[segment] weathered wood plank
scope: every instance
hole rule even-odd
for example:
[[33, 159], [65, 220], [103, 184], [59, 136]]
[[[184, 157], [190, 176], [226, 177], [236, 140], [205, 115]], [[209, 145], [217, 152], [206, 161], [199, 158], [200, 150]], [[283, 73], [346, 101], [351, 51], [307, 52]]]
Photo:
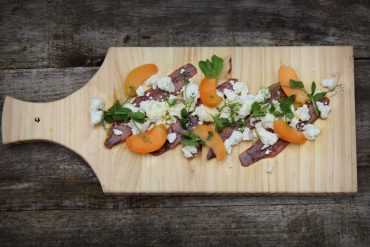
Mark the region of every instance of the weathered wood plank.
[[212, 1], [211, 5], [208, 0], [186, 1], [181, 0], [171, 1], [72, 1], [55, 1], [33, 0], [16, 2], [3, 1], [0, 11], [0, 32], [2, 36], [0, 43], [0, 68], [33, 68], [46, 67], [95, 66], [101, 64], [109, 46], [256, 46], [279, 45], [355, 45], [355, 58], [370, 58], [370, 24], [370, 1], [345, 1], [333, 2], [313, 1], [289, 2], [282, 0], [271, 2], [251, 1]]
[[11, 246], [15, 245], [30, 246], [110, 246], [114, 245], [125, 246], [269, 246], [366, 246], [370, 245], [369, 231], [370, 211], [368, 204], [342, 204], [280, 205], [236, 206], [191, 208], [163, 208], [112, 210], [68, 210], [15, 212], [0, 212], [0, 240], [3, 246]]
[[16, 181], [4, 181], [0, 183], [0, 212], [5, 211], [76, 210], [101, 209], [147, 208], [180, 208], [242, 206], [275, 205], [306, 205], [321, 204], [330, 205], [365, 204], [370, 205], [370, 167], [359, 167], [358, 173], [359, 193], [351, 195], [262, 195], [246, 195], [240, 194], [218, 195], [104, 195], [98, 181], [80, 180], [74, 180], [68, 177], [45, 177], [41, 179], [35, 178], [23, 178]]

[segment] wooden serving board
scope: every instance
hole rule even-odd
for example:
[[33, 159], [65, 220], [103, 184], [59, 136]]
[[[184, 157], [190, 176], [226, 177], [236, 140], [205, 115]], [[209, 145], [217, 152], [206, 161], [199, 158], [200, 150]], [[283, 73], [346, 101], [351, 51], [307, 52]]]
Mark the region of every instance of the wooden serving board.
[[[85, 159], [94, 171], [105, 193], [288, 193], [357, 192], [354, 82], [353, 47], [199, 47], [195, 48], [110, 48], [103, 64], [99, 70], [84, 87], [64, 99], [48, 103], [33, 103], [21, 101], [7, 96], [5, 100], [2, 119], [2, 143], [39, 140], [58, 143], [72, 150]], [[277, 82], [277, 74], [279, 66], [284, 63], [290, 65], [296, 69], [301, 80], [309, 86], [314, 79], [317, 83], [335, 73], [340, 73], [339, 83], [343, 85], [344, 90], [331, 99], [332, 111], [327, 121], [318, 120], [315, 124], [321, 127], [322, 132], [315, 142], [308, 141], [303, 145], [289, 145], [283, 152], [273, 159], [265, 159], [246, 168], [240, 166], [238, 155], [252, 144], [246, 142], [233, 148], [232, 155], [225, 161], [206, 161], [207, 148], [204, 148], [201, 156], [189, 161], [183, 158], [180, 146], [160, 156], [138, 155], [129, 151], [125, 144], [117, 146], [111, 150], [104, 148], [103, 144], [106, 134], [102, 127], [91, 127], [89, 123], [89, 105], [91, 97], [100, 97], [104, 99], [108, 108], [116, 99], [124, 100], [123, 80], [132, 68], [145, 63], [155, 63], [159, 68], [159, 75], [167, 75], [177, 68], [188, 62], [197, 65], [198, 61], [211, 57], [214, 53], [221, 57], [232, 57], [232, 76], [247, 83], [250, 90], [253, 94], [261, 87]], [[202, 76], [199, 70], [195, 78], [198, 83]], [[270, 174], [266, 171], [271, 164], [274, 171]], [[35, 118], [41, 119], [36, 123]]]

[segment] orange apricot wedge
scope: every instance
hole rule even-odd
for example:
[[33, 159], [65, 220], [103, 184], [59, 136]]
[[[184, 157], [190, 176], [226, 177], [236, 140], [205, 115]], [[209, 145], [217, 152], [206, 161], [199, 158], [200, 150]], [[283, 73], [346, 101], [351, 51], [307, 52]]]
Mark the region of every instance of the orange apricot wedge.
[[194, 134], [195, 134], [200, 137], [200, 138], [208, 147], [212, 149], [216, 156], [217, 161], [218, 160], [225, 160], [226, 158], [226, 149], [223, 142], [221, 138], [215, 130], [214, 128], [208, 125], [197, 125], [193, 130]]
[[221, 103], [222, 99], [217, 93], [216, 88], [217, 90], [217, 80], [214, 78], [205, 77], [201, 82], [199, 88], [200, 93], [200, 97], [204, 105], [208, 106], [209, 107], [215, 107], [219, 105]]
[[146, 80], [153, 75], [158, 72], [158, 67], [154, 64], [144, 64], [133, 69], [129, 72], [125, 80], [124, 85], [124, 90], [127, 96], [135, 96], [136, 94], [136, 89], [146, 81], [144, 80]]
[[281, 65], [278, 74], [279, 82], [283, 90], [287, 96], [295, 95], [295, 103], [299, 105], [301, 105], [305, 103], [308, 99], [306, 93], [299, 89], [290, 87], [290, 80], [300, 81], [299, 80], [299, 79], [296, 72], [292, 67], [285, 65]]
[[126, 143], [129, 149], [130, 150], [137, 153], [142, 154], [146, 154], [155, 151], [159, 149], [165, 144], [167, 136], [167, 132], [166, 127], [162, 124], [158, 125], [146, 132], [137, 134], [131, 136], [126, 139]]
[[281, 120], [275, 120], [273, 125], [275, 133], [283, 140], [287, 142], [297, 144], [301, 144], [305, 143], [307, 139], [305, 137], [303, 133], [289, 126], [285, 121], [280, 119]]

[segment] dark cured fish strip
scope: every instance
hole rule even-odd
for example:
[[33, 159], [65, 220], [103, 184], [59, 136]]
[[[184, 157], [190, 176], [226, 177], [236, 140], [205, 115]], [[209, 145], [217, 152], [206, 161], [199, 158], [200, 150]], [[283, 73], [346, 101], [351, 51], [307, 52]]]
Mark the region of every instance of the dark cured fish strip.
[[[182, 66], [170, 74], [169, 76], [172, 80], [173, 83], [175, 87], [175, 91], [174, 94], [178, 94], [181, 90], [184, 85], [185, 81], [183, 80], [192, 78], [197, 72], [195, 66], [189, 63], [183, 66]], [[142, 101], [154, 100], [161, 101], [169, 96], [169, 93], [165, 91], [158, 88], [156, 89], [152, 89], [152, 88], [147, 90], [143, 96], [136, 97], [132, 102], [133, 105], [138, 106], [139, 106]], [[183, 73], [179, 72], [183, 71]]]
[[185, 79], [189, 79], [193, 77], [197, 72], [197, 70], [195, 66], [189, 63], [179, 68], [169, 75], [169, 76], [172, 80], [173, 83], [175, 87], [175, 93], [173, 94], [177, 94], [180, 93], [181, 90], [185, 83]]
[[[131, 128], [124, 123], [120, 123], [114, 122], [111, 127], [108, 134], [108, 138], [106, 140], [104, 144], [106, 148], [111, 148], [115, 145], [124, 142], [132, 133]], [[123, 132], [121, 135], [115, 135], [113, 129], [115, 129], [119, 130]]]
[[[255, 142], [252, 146], [239, 155], [239, 158], [242, 166], [246, 167], [262, 159], [266, 158], [270, 158], [274, 157], [282, 151], [289, 143], [279, 138], [277, 142], [273, 145], [269, 146], [269, 147], [262, 150], [263, 144], [260, 139]], [[311, 124], [319, 118], [319, 116], [316, 112], [314, 106], [311, 104], [307, 104], [308, 106], [311, 117], [308, 121], [298, 123], [297, 126], [298, 129], [301, 130], [305, 124]], [[325, 105], [329, 104], [329, 99], [325, 97], [322, 101]], [[265, 153], [268, 148], [271, 152], [267, 154]]]

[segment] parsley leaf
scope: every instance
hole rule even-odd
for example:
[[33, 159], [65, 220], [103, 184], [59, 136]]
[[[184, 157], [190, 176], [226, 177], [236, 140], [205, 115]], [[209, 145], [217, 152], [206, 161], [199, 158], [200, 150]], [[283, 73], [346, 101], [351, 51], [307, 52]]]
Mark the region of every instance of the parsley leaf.
[[190, 123], [190, 119], [189, 112], [184, 108], [183, 108], [180, 113], [181, 117], [180, 121], [181, 125], [183, 128], [187, 128]]
[[275, 104], [271, 104], [269, 111], [270, 115], [271, 114], [275, 116], [273, 117], [280, 118], [283, 116], [283, 113], [281, 113], [278, 111], [277, 111], [275, 106], [273, 105]]
[[313, 95], [313, 100], [314, 102], [322, 100], [325, 96], [326, 96], [327, 92], [321, 92]]
[[311, 85], [311, 95], [315, 95], [314, 94], [316, 90], [316, 84], [314, 80]]
[[204, 61], [199, 61], [198, 65], [199, 65], [200, 68], [205, 76], [210, 78], [214, 78], [218, 79], [218, 78], [221, 73], [223, 66], [223, 59], [215, 55], [214, 54], [211, 58], [211, 60], [208, 59]]
[[118, 101], [117, 101], [106, 111], [104, 111], [104, 121], [108, 123], [112, 123], [114, 121], [127, 123], [130, 119], [132, 119], [137, 122], [142, 123], [146, 121], [144, 113], [140, 112], [132, 112], [132, 110], [128, 108], [122, 106], [122, 104]]
[[181, 134], [186, 138], [182, 141], [180, 142], [185, 146], [193, 146], [198, 147], [203, 144], [203, 142], [200, 138], [200, 137], [196, 135], [192, 132], [188, 130], [186, 130]]
[[260, 103], [256, 102], [254, 102], [251, 107], [251, 116], [254, 117], [263, 117], [265, 116], [265, 112], [263, 111], [262, 106]]
[[302, 81], [296, 81], [291, 79], [290, 82], [290, 86], [291, 88], [304, 89], [304, 85]]
[[291, 109], [291, 105], [294, 103], [295, 99], [295, 95], [291, 95], [291, 96], [284, 98], [280, 100], [280, 108], [283, 113], [286, 117], [290, 119], [294, 117], [294, 115]]

